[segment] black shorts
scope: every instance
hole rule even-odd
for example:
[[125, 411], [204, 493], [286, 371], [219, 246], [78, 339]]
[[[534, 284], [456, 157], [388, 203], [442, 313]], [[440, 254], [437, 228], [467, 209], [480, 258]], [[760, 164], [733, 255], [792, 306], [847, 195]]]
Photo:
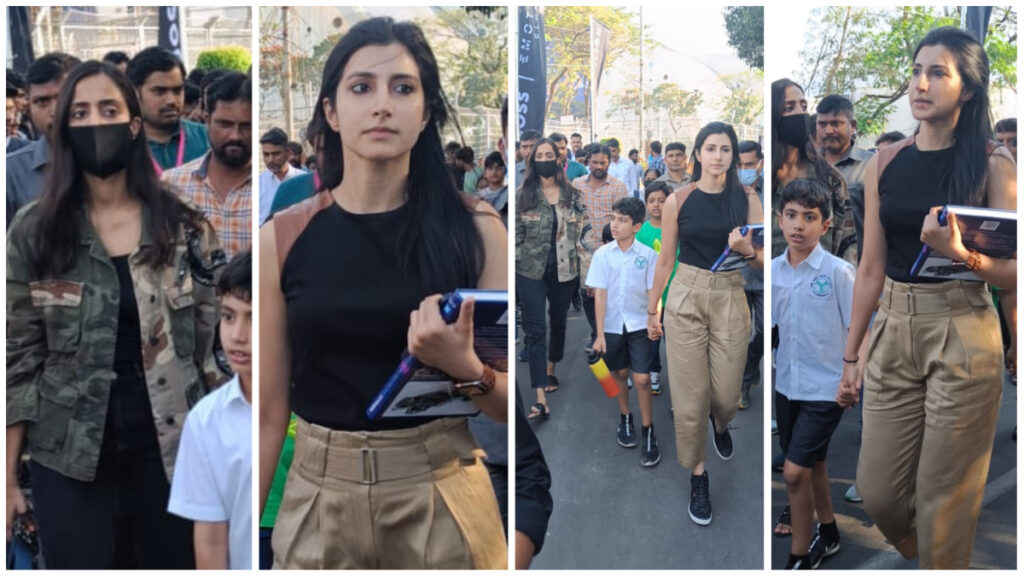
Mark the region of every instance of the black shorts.
[[787, 459], [800, 467], [811, 468], [816, 462], [825, 461], [830, 440], [843, 415], [843, 408], [834, 401], [807, 401], [791, 400], [781, 393], [776, 392], [775, 406], [780, 444]]
[[636, 374], [650, 374], [651, 342], [648, 338], [648, 333], [646, 329], [620, 334], [604, 333], [607, 349], [604, 359], [609, 370], [613, 372], [627, 368]]

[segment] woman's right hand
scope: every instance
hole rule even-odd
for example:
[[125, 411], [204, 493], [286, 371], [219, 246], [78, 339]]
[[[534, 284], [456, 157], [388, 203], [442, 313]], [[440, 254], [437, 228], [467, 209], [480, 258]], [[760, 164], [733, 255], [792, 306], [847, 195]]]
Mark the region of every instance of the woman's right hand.
[[863, 369], [859, 363], [844, 363], [844, 367], [836, 399], [837, 403], [844, 408], [848, 409], [853, 407], [861, 399], [859, 394], [861, 386]]
[[7, 506], [6, 513], [6, 538], [8, 542], [12, 539], [14, 524], [16, 516], [26, 514], [28, 510], [27, 503], [21, 490], [16, 481], [13, 484], [8, 480], [6, 491], [6, 502]]

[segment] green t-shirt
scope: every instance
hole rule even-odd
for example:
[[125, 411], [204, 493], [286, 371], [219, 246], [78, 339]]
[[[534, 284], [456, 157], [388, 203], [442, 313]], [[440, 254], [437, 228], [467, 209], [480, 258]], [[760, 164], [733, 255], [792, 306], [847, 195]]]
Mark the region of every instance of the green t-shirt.
[[[636, 240], [651, 248], [660, 254], [661, 250], [661, 229], [652, 225], [650, 221], [646, 221], [636, 236]], [[676, 273], [678, 263], [678, 259], [676, 259], [673, 266], [673, 270], [662, 296], [662, 306], [664, 307], [672, 281]]]
[[468, 194], [475, 194], [478, 188], [478, 181], [483, 175], [483, 169], [476, 165], [473, 170], [465, 173], [464, 178], [464, 192]]
[[163, 170], [178, 166], [177, 157], [181, 144], [180, 140], [183, 134], [185, 138], [183, 151], [182, 164], [187, 163], [205, 154], [209, 149], [209, 142], [208, 131], [205, 125], [185, 120], [182, 120], [179, 130], [167, 143], [148, 141], [152, 157]]
[[283, 443], [278, 463], [270, 491], [268, 495], [263, 514], [260, 521], [260, 528], [273, 528], [276, 522], [276, 518], [282, 501], [283, 493], [289, 469], [293, 458], [294, 451], [296, 424], [296, 416], [292, 414], [285, 439]]

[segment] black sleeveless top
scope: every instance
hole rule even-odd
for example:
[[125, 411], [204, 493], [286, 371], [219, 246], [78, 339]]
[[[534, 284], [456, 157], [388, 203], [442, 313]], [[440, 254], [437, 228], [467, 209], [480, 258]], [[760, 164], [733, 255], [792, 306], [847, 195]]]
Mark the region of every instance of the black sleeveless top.
[[941, 278], [911, 277], [909, 273], [924, 246], [920, 239], [924, 219], [932, 207], [946, 204], [948, 200], [947, 186], [952, 177], [954, 153], [953, 147], [932, 151], [922, 151], [914, 144], [901, 149], [883, 171], [879, 180], [879, 217], [884, 230], [886, 242], [886, 275], [895, 281], [906, 283], [931, 283], [944, 282]]
[[114, 361], [115, 371], [119, 368], [134, 368], [133, 364], [141, 367], [143, 362], [142, 355], [141, 332], [140, 317], [128, 260], [128, 255], [110, 257], [116, 269], [120, 290], [118, 319]]
[[406, 222], [409, 204], [385, 213], [357, 214], [347, 212], [333, 201], [312, 216], [288, 252], [281, 270], [281, 286], [286, 304], [288, 338], [291, 346], [291, 374], [293, 385], [290, 396], [292, 410], [306, 421], [338, 430], [384, 430], [419, 426], [431, 420], [424, 418], [367, 420], [364, 412], [374, 397], [396, 368], [406, 347], [410, 314], [428, 294], [414, 261], [411, 270], [401, 272], [399, 264], [399, 232]]
[[709, 270], [728, 244], [728, 237], [735, 226], [730, 220], [728, 212], [728, 199], [725, 193], [709, 194], [697, 188], [692, 191], [679, 209], [677, 222], [679, 243], [678, 262]]

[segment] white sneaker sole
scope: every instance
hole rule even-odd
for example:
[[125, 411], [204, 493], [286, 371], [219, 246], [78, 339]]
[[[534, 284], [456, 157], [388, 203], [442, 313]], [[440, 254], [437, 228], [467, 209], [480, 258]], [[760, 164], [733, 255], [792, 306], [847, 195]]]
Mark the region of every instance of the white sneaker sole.
[[840, 550], [840, 545], [838, 542], [833, 550], [828, 551], [819, 559], [818, 559], [816, 563], [811, 566], [811, 569], [818, 569], [822, 562], [827, 558], [835, 554]]
[[651, 467], [655, 466], [659, 463], [661, 458], [660, 451], [658, 455], [658, 456], [653, 462], [647, 463], [643, 462], [643, 460], [641, 460], [641, 465], [644, 467]]
[[733, 456], [734, 452], [728, 456], [724, 456], [719, 450], [717, 444], [713, 442], [714, 447], [715, 445], [715, 450], [718, 455], [721, 459], [726, 461], [731, 460], [732, 456]]
[[707, 526], [711, 524], [712, 517], [705, 519], [700, 519], [696, 517], [690, 512], [688, 507], [688, 513], [691, 520], [696, 524], [702, 526]]

